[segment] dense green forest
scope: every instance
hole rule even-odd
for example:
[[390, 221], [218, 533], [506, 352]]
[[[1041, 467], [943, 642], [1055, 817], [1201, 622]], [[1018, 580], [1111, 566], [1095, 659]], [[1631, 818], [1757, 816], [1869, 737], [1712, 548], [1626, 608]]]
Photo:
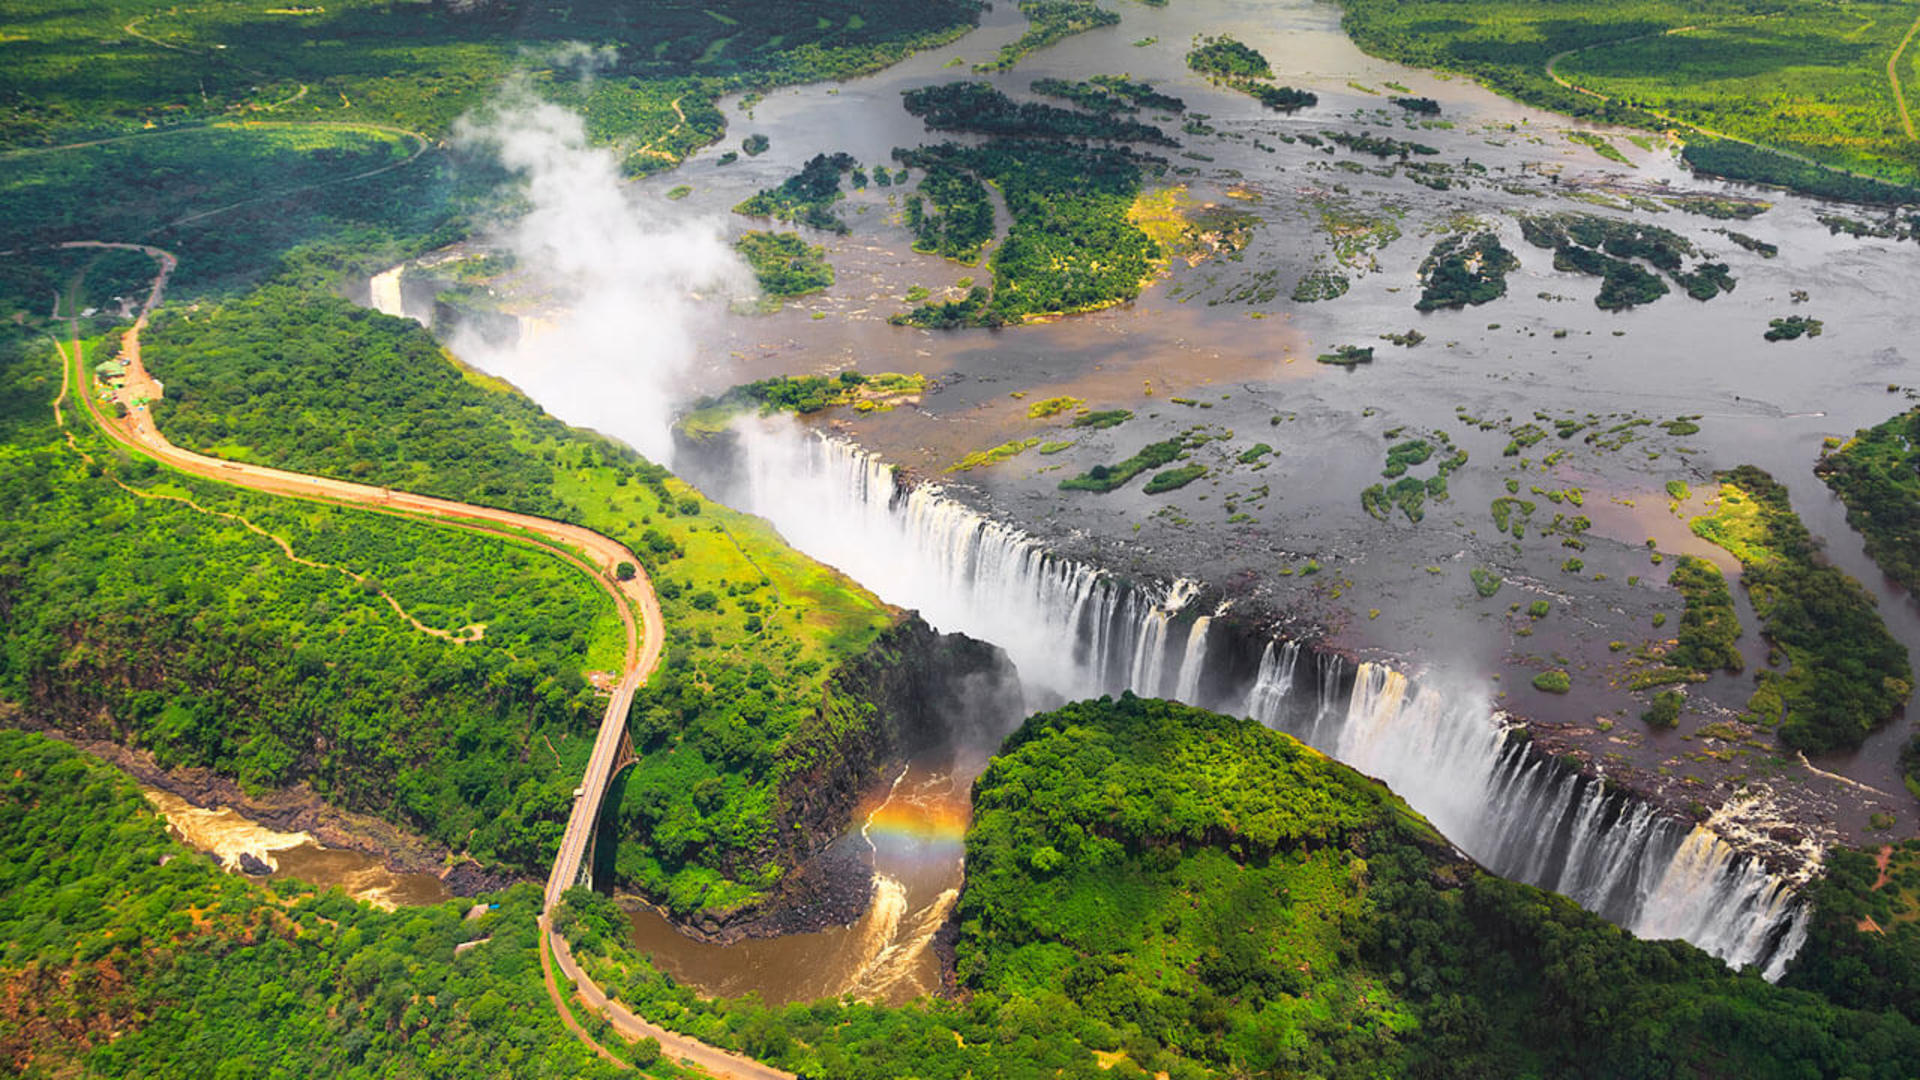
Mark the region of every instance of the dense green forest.
[[[931, 174], [941, 169], [970, 173], [993, 183], [1003, 196], [1012, 220], [1007, 236], [994, 248], [989, 260], [993, 275], [992, 291], [955, 304], [935, 302], [907, 314], [902, 321], [929, 326], [1009, 324], [1037, 315], [1089, 310], [1136, 297], [1163, 251], [1128, 216], [1140, 192], [1144, 168], [1161, 163], [1125, 149], [1083, 146], [1028, 139], [996, 139], [974, 146], [947, 144], [894, 152], [898, 161]], [[974, 209], [969, 220], [979, 222], [984, 211]], [[977, 235], [977, 227], [964, 233], [968, 242]]]
[[1860, 430], [1838, 449], [1824, 456], [1815, 470], [1846, 505], [1848, 523], [1863, 535], [1868, 553], [1883, 571], [1915, 595], [1920, 593], [1920, 410], [1910, 410], [1872, 428]]
[[591, 138], [613, 148], [630, 174], [668, 168], [722, 135], [723, 119], [713, 104], [725, 91], [863, 74], [961, 34], [978, 19], [975, 0], [944, 0], [904, 6], [869, 0], [732, 0], [628, 4], [511, 0], [461, 10], [433, 0], [360, 1], [267, 10], [236, 0], [169, 9], [123, 0], [81, 10], [43, 0], [25, 0], [0, 15], [0, 193], [0, 249], [57, 239], [150, 239], [182, 255], [175, 295], [243, 285], [275, 273], [277, 259], [295, 251], [323, 273], [366, 272], [461, 238], [501, 207], [500, 175], [480, 159], [443, 143], [455, 119], [493, 97], [516, 70], [533, 92], [581, 112]]
[[927, 254], [934, 254], [971, 265], [977, 261], [982, 250], [994, 237], [996, 229], [992, 202], [985, 186], [979, 178], [954, 163], [942, 160], [930, 163], [918, 189], [906, 201], [905, 222], [914, 235], [914, 250]]
[[15, 1076], [192, 1077], [237, 1080], [259, 1077], [401, 1077], [598, 1078], [619, 1075], [564, 1029], [542, 984], [535, 917], [541, 896], [532, 885], [482, 899], [473, 919], [466, 900], [391, 913], [282, 880], [269, 887], [222, 872], [208, 856], [182, 847], [125, 776], [65, 746], [37, 735], [0, 729], [0, 977], [9, 989], [0, 1008], [0, 1053]]
[[1712, 514], [1692, 519], [1693, 532], [1731, 552], [1743, 564], [1742, 585], [1748, 589], [1767, 640], [1785, 656], [1786, 670], [1762, 670], [1748, 708], [1759, 722], [1777, 727], [1781, 739], [1791, 747], [1814, 752], [1855, 747], [1906, 705], [1911, 695], [1913, 675], [1905, 648], [1889, 633], [1870, 596], [1858, 582], [1822, 559], [1815, 541], [1790, 506], [1787, 489], [1757, 467], [1745, 466], [1718, 475], [1722, 489]]
[[[972, 27], [980, 7], [969, 0], [900, 5], [873, 0], [672, 0], [644, 5], [520, 0], [463, 8], [439, 3], [362, 0], [269, 10], [234, 0], [170, 9], [124, 0], [79, 9], [45, 0], [21, 0], [0, 16], [0, 62], [13, 100], [0, 139], [17, 146], [47, 145], [82, 132], [98, 134], [229, 118], [382, 122], [438, 136], [458, 116], [492, 93], [510, 72], [525, 67], [585, 108], [597, 135], [630, 137], [639, 146], [677, 123], [670, 101], [689, 97], [707, 109], [684, 139], [668, 136], [666, 164], [717, 136], [718, 114], [709, 105], [724, 90], [836, 78], [872, 71]], [[590, 87], [565, 86], [583, 68], [599, 74]], [[578, 43], [619, 43], [588, 50]]]
[[[1821, 460], [1815, 470], [1847, 507], [1847, 522], [1862, 535], [1867, 551], [1878, 567], [1911, 593], [1920, 594], [1920, 537], [1915, 536], [1920, 520], [1920, 452], [1914, 449], [1920, 437], [1920, 410], [1911, 410], [1857, 434]], [[1901, 764], [1907, 787], [1920, 799], [1920, 734], [1915, 734], [1902, 752]]]
[[955, 131], [1018, 138], [1096, 139], [1123, 142], [1140, 142], [1171, 146], [1179, 145], [1156, 126], [1117, 115], [1118, 109], [1091, 108], [1085, 111], [1034, 102], [1017, 102], [985, 82], [954, 82], [912, 89], [903, 94], [903, 105], [910, 114], [921, 118], [930, 130]]
[[735, 206], [734, 211], [742, 215], [805, 225], [816, 229], [844, 235], [849, 229], [845, 221], [831, 211], [833, 204], [843, 198], [840, 185], [842, 175], [858, 167], [855, 159], [844, 153], [829, 154], [821, 153], [808, 160], [799, 172], [788, 178], [775, 188], [762, 190]]
[[[1726, 264], [1707, 262], [1687, 238], [1661, 227], [1588, 214], [1564, 213], [1548, 215], [1521, 215], [1520, 222], [1524, 237], [1534, 246], [1554, 251], [1554, 269], [1583, 273], [1602, 278], [1602, 286], [1595, 299], [1596, 307], [1611, 311], [1653, 302], [1670, 292], [1665, 282], [1632, 260], [1642, 260], [1660, 270], [1697, 300], [1706, 301], [1733, 290], [1737, 283]], [[1688, 259], [1698, 260], [1688, 269]]]
[[1437, 242], [1419, 268], [1421, 295], [1415, 304], [1417, 310], [1424, 311], [1484, 304], [1505, 295], [1507, 275], [1520, 267], [1518, 258], [1501, 244], [1496, 234], [1489, 231], [1452, 233]]
[[[976, 784], [956, 953], [962, 998], [894, 1009], [834, 1000], [769, 1009], [754, 999], [704, 1000], [660, 975], [626, 944], [623, 915], [604, 898], [575, 891], [560, 922], [600, 985], [660, 1022], [811, 1076], [850, 1080], [1239, 1076], [1904, 1078], [1920, 1067], [1920, 1032], [1898, 1011], [1913, 995], [1910, 933], [1882, 948], [1835, 917], [1817, 927], [1792, 990], [1734, 973], [1685, 943], [1639, 941], [1561, 898], [1488, 875], [1467, 862], [1384, 787], [1259, 724], [1127, 695], [1031, 717]], [[1881, 985], [1858, 985], [1866, 971], [1888, 976]], [[1857, 873], [1831, 888], [1860, 892]]]
[[[1815, 0], [1789, 0], [1761, 8], [1734, 0], [1638, 0], [1600, 5], [1572, 5], [1544, 0], [1499, 0], [1467, 6], [1444, 0], [1342, 0], [1343, 27], [1364, 50], [1410, 64], [1470, 74], [1502, 93], [1566, 114], [1665, 130], [1676, 122], [1784, 149], [1836, 168], [1867, 173], [1910, 186], [1920, 177], [1920, 148], [1902, 127], [1888, 69], [1895, 50], [1916, 19], [1911, 5], [1880, 0], [1837, 6]], [[1697, 141], [1690, 135], [1688, 159], [1709, 171], [1856, 199], [1873, 188], [1777, 155], [1760, 156], [1729, 140]], [[1892, 68], [1910, 104], [1920, 99], [1920, 70], [1907, 52], [1908, 62]]]
[[[764, 522], [717, 506], [621, 444], [564, 426], [515, 391], [455, 366], [419, 325], [292, 288], [265, 287], [241, 299], [168, 317], [152, 332], [146, 362], [168, 389], [159, 424], [177, 443], [206, 453], [536, 513], [584, 525], [621, 540], [648, 565], [672, 633], [663, 673], [635, 698], [635, 730], [663, 731], [631, 784], [620, 867], [650, 893], [674, 895], [677, 907], [730, 906], [750, 900], [780, 876], [770, 848], [784, 809], [774, 795], [787, 767], [782, 750], [821, 722], [821, 689], [841, 664], [863, 653], [895, 616], [843, 576], [788, 549]], [[702, 838], [663, 861], [650, 845], [669, 834]]]
[[[4, 339], [1, 484], [12, 512], [0, 543], [0, 687], [13, 723], [45, 724], [146, 749], [164, 764], [209, 767], [259, 789], [305, 782], [337, 805], [388, 817], [492, 867], [537, 874], [549, 859], [602, 707], [581, 672], [617, 668], [623, 637], [610, 600], [582, 574], [516, 543], [445, 530], [367, 512], [278, 500], [157, 471], [149, 461], [116, 453], [66, 408], [78, 445], [63, 440], [49, 406], [61, 383], [50, 344], [11, 331]], [[464, 645], [414, 628], [392, 605], [444, 635], [482, 626], [481, 639]], [[289, 559], [272, 536], [284, 540], [306, 565]]]
[[834, 284], [834, 271], [825, 258], [823, 247], [809, 244], [798, 234], [784, 232], [748, 231], [735, 242], [735, 248], [747, 259], [765, 296], [776, 298], [793, 298], [821, 291]]

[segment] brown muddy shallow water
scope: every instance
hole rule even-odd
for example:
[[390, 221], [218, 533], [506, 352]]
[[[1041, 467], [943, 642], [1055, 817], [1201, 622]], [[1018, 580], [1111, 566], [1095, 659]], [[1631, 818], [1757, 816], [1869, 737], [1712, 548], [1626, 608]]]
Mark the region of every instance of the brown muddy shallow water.
[[846, 995], [895, 1004], [940, 991], [940, 963], [931, 945], [954, 905], [962, 882], [963, 836], [970, 818], [969, 785], [983, 762], [957, 765], [916, 762], [856, 815], [858, 830], [843, 841], [861, 848], [874, 873], [873, 895], [865, 914], [853, 924], [811, 933], [714, 945], [687, 939], [652, 907], [636, 906], [629, 911], [634, 944], [677, 981], [714, 996], [735, 996], [756, 990], [770, 1004]]
[[184, 842], [215, 857], [230, 870], [238, 870], [242, 854], [254, 857], [272, 868], [267, 878], [300, 880], [325, 890], [338, 887], [351, 897], [390, 910], [400, 906], [435, 904], [451, 898], [443, 883], [433, 875], [397, 873], [386, 868], [380, 859], [360, 851], [322, 846], [305, 833], [281, 833], [263, 826], [227, 807], [199, 808], [168, 792], [143, 787], [143, 794], [166, 819], [173, 832]]

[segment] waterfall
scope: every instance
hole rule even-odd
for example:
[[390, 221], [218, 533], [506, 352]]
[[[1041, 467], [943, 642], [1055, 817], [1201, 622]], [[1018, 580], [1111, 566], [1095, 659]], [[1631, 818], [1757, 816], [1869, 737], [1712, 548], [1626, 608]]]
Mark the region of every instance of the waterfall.
[[1190, 630], [1178, 671], [1174, 698], [1187, 703], [1199, 700], [1200, 678], [1206, 659], [1207, 634], [1214, 616], [1201, 616], [1195, 620]]
[[993, 642], [1006, 650], [1028, 684], [1072, 700], [1130, 690], [1212, 707], [1235, 708], [1387, 783], [1464, 851], [1496, 873], [1558, 892], [1645, 938], [1682, 937], [1736, 967], [1758, 963], [1768, 979], [1778, 978], [1805, 936], [1806, 910], [1787, 882], [1704, 826], [1690, 829], [1596, 778], [1555, 766], [1502, 724], [1483, 690], [1414, 683], [1399, 671], [1373, 662], [1352, 667], [1332, 653], [1315, 654], [1311, 670], [1300, 670], [1300, 646], [1269, 640], [1250, 679], [1213, 653], [1212, 615], [1188, 616], [1198, 590], [1194, 582], [1128, 583], [1090, 565], [1061, 557], [1020, 530], [975, 511], [931, 483], [897, 486], [893, 468], [852, 444], [791, 423], [746, 420], [736, 424], [739, 454], [719, 475], [699, 477], [721, 501], [769, 519], [795, 547], [845, 571], [890, 603], [917, 609], [931, 625]]
[[402, 292], [401, 279], [405, 267], [403, 263], [370, 278], [370, 306], [384, 314], [399, 317], [405, 317]]

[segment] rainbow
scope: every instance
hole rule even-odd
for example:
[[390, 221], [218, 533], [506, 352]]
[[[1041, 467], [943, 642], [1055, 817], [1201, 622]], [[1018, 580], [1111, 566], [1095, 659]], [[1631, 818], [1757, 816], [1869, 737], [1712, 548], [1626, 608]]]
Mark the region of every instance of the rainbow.
[[954, 805], [943, 801], [918, 804], [904, 800], [891, 799], [872, 812], [867, 819], [865, 832], [871, 840], [878, 842], [884, 839], [919, 843], [958, 844], [962, 842], [970, 821], [970, 808], [964, 805]]

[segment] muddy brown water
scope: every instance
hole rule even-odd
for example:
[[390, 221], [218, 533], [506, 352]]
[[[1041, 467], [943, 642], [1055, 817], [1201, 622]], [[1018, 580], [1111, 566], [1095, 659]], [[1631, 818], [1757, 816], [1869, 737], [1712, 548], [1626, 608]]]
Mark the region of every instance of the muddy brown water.
[[983, 762], [967, 764], [912, 763], [855, 817], [859, 828], [844, 841], [861, 847], [874, 872], [873, 896], [865, 913], [851, 925], [810, 933], [716, 945], [692, 941], [650, 906], [631, 907], [632, 942], [677, 981], [711, 995], [733, 996], [757, 991], [770, 1005], [851, 994], [864, 999], [896, 1004], [938, 992], [941, 971], [932, 940], [956, 904], [962, 881], [963, 835], [970, 818], [969, 785]]
[[230, 807], [197, 807], [170, 793], [143, 787], [143, 795], [164, 816], [173, 832], [184, 842], [217, 858], [230, 872], [239, 869], [241, 854], [251, 855], [272, 867], [269, 879], [295, 879], [324, 889], [339, 888], [352, 898], [389, 910], [399, 907], [435, 904], [451, 898], [443, 883], [433, 875], [397, 873], [388, 869], [381, 860], [364, 852], [322, 846], [306, 833], [281, 833], [254, 822]]

